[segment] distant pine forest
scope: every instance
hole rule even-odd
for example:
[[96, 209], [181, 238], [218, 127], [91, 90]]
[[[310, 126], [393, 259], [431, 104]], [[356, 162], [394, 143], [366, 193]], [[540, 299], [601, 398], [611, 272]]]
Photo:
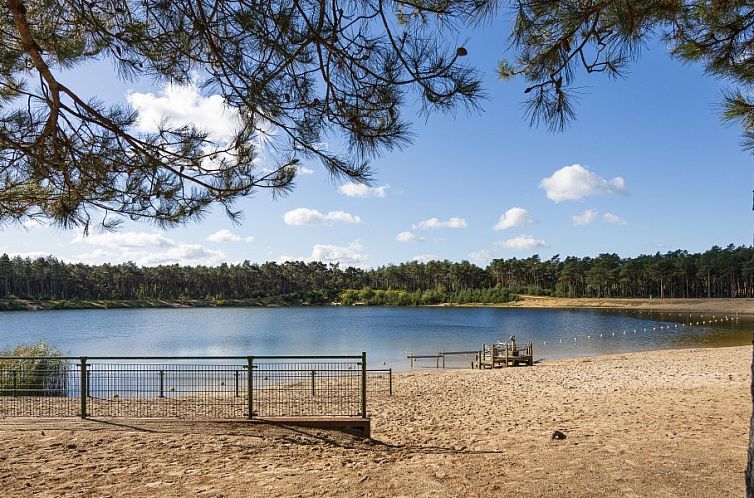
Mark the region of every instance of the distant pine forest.
[[526, 258], [494, 259], [485, 269], [467, 261], [455, 262], [446, 261], [412, 262], [365, 269], [315, 262], [305, 262], [224, 264], [214, 267], [163, 266], [139, 267], [132, 263], [93, 265], [63, 262], [53, 257], [33, 259], [0, 255], [0, 299], [4, 300], [6, 310], [12, 300], [71, 301], [94, 300], [130, 301], [167, 300], [176, 302], [197, 300], [214, 304], [278, 305], [313, 304], [418, 305], [510, 302], [519, 294], [567, 297], [628, 298], [721, 298], [754, 297], [754, 247], [728, 245], [725, 249], [716, 246], [703, 253], [690, 253], [682, 250], [623, 259], [616, 254], [601, 254], [596, 257], [553, 257], [544, 261], [537, 255]]

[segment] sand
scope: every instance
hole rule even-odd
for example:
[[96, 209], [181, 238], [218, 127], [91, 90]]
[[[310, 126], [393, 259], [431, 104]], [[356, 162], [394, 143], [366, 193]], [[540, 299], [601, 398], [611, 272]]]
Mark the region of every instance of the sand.
[[[751, 347], [662, 351], [543, 362], [535, 366], [488, 371], [462, 370], [408, 372], [394, 377], [394, 395], [370, 396], [373, 441], [337, 432], [246, 424], [124, 420], [103, 421], [0, 419], [0, 486], [3, 496], [353, 496], [742, 496], [751, 399], [749, 394]], [[564, 432], [566, 440], [551, 440], [554, 429]]]
[[708, 312], [750, 314], [754, 313], [754, 299], [748, 298], [683, 299], [671, 298], [657, 299], [585, 298], [569, 298], [534, 296], [522, 295], [517, 301], [493, 306], [508, 307], [541, 308], [613, 308], [643, 310], [691, 312]]

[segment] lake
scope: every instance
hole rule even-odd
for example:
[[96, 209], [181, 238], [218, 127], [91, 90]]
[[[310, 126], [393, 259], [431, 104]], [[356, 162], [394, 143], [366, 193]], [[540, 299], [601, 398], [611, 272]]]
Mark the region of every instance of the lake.
[[[409, 368], [408, 354], [432, 354], [438, 351], [477, 350], [484, 344], [516, 335], [519, 343], [533, 341], [536, 359], [550, 359], [669, 348], [728, 346], [752, 344], [752, 316], [712, 313], [645, 312], [621, 310], [422, 307], [416, 308], [360, 307], [287, 307], [283, 308], [203, 308], [83, 310], [0, 312], [0, 349], [11, 348], [21, 343], [37, 342], [43, 339], [73, 356], [122, 355], [190, 355], [357, 354], [366, 350], [370, 368], [390, 367], [401, 371]], [[447, 366], [469, 366], [472, 357], [460, 357], [447, 362]], [[433, 359], [416, 362], [415, 368], [435, 367]]]

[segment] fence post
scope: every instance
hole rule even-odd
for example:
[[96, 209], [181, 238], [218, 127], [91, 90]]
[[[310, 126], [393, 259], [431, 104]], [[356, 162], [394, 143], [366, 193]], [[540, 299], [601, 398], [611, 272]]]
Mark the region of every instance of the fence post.
[[14, 369], [12, 372], [13, 374], [13, 397], [17, 397], [18, 395], [18, 385], [17, 387], [18, 381], [18, 371]]
[[367, 418], [367, 371], [366, 356], [366, 352], [362, 352], [362, 371], [361, 394], [361, 412], [363, 418]]
[[247, 385], [248, 397], [247, 401], [248, 405], [248, 418], [250, 421], [253, 417], [253, 357], [248, 355], [247, 360], [248, 378]]
[[311, 370], [311, 392], [312, 396], [315, 396], [315, 370]]
[[80, 357], [80, 404], [81, 418], [84, 419], [87, 417], [87, 402], [88, 386], [87, 363], [87, 357]]
[[445, 354], [443, 350], [442, 355], [442, 367], [444, 370], [446, 366], [445, 365]]
[[159, 373], [159, 396], [160, 398], [164, 398], [164, 370], [160, 370]]
[[389, 395], [391, 395], [391, 397], [393, 393], [392, 373], [392, 368], [390, 368], [389, 371]]
[[239, 397], [239, 371], [237, 370], [235, 370], [235, 397]]

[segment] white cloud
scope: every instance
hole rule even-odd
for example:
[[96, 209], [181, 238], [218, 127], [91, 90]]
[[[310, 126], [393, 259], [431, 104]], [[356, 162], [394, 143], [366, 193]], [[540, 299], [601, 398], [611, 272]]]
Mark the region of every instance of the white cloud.
[[351, 214], [343, 211], [331, 211], [325, 214], [313, 209], [305, 208], [298, 208], [287, 212], [283, 216], [284, 222], [289, 225], [297, 225], [331, 224], [337, 222], [351, 224], [356, 224], [361, 223], [360, 217]]
[[125, 248], [160, 247], [172, 247], [177, 245], [175, 241], [166, 237], [162, 234], [155, 232], [110, 232], [106, 233], [85, 236], [83, 235], [78, 235], [70, 242], [73, 244], [85, 244], [95, 246], [120, 249]]
[[359, 198], [383, 198], [387, 196], [387, 191], [390, 187], [387, 185], [376, 187], [371, 187], [367, 185], [356, 183], [347, 183], [339, 186], [339, 190], [344, 196]]
[[518, 207], [514, 207], [509, 209], [503, 214], [500, 217], [499, 221], [493, 228], [493, 230], [499, 231], [514, 227], [518, 227], [530, 225], [533, 223], [533, 218], [531, 217], [526, 209]]
[[296, 170], [297, 174], [302, 175], [310, 175], [314, 174], [314, 170], [303, 166], [296, 166]]
[[573, 224], [577, 226], [587, 225], [593, 222], [597, 218], [598, 212], [594, 209], [588, 209], [583, 212], [579, 214], [572, 217]]
[[411, 232], [405, 231], [400, 233], [396, 236], [396, 240], [400, 242], [423, 242], [425, 239]]
[[368, 260], [368, 256], [362, 252], [365, 249], [359, 241], [355, 241], [347, 246], [343, 246], [324, 244], [318, 244], [313, 247], [312, 252], [311, 260], [332, 263], [340, 262], [342, 265], [353, 266], [363, 266]]
[[252, 242], [254, 239], [254, 237], [243, 237], [234, 233], [227, 229], [222, 229], [208, 236], [207, 239], [208, 241], [217, 243], [232, 242], [241, 242], [239, 241]]
[[624, 219], [614, 214], [610, 213], [605, 213], [603, 216], [604, 220], [608, 223], [615, 224], [625, 225], [628, 222]]
[[128, 249], [118, 250], [98, 248], [88, 253], [84, 253], [65, 259], [89, 264], [120, 263], [131, 261], [140, 266], [153, 266], [178, 264], [184, 266], [194, 266], [198, 265], [215, 266], [227, 260], [226, 256], [222, 251], [209, 249], [197, 244], [190, 244], [179, 242], [174, 246], [164, 250], [144, 249]]
[[197, 244], [192, 244], [180, 243], [179, 245], [162, 252], [156, 252], [145, 254], [138, 258], [135, 262], [141, 265], [148, 266], [178, 264], [183, 265], [216, 265], [226, 259], [223, 251], [207, 249]]
[[234, 137], [241, 124], [241, 120], [238, 110], [226, 104], [223, 98], [219, 95], [202, 96], [198, 87], [194, 82], [186, 85], [169, 84], [164, 86], [158, 96], [151, 93], [131, 93], [126, 96], [128, 103], [138, 112], [137, 129], [143, 132], [157, 132], [161, 123], [166, 123], [172, 126], [192, 126], [199, 130], [206, 131], [210, 140], [217, 143], [225, 143]]
[[78, 261], [90, 264], [100, 264], [108, 262], [117, 263], [132, 261], [139, 265], [150, 266], [176, 264], [185, 265], [216, 265], [227, 260], [226, 256], [222, 251], [208, 249], [198, 244], [193, 244], [178, 242], [166, 237], [162, 234], [154, 232], [115, 232], [85, 236], [79, 235], [72, 239], [71, 244], [78, 245], [86, 245], [96, 247], [93, 251], [80, 254], [65, 260]]
[[364, 254], [364, 247], [358, 239], [345, 246], [329, 244], [317, 244], [313, 246], [311, 256], [307, 257], [299, 257], [284, 255], [277, 258], [278, 263], [283, 263], [287, 261], [306, 261], [304, 262], [319, 261], [329, 263], [339, 263], [345, 266], [365, 266], [369, 259], [368, 255]]
[[422, 254], [413, 257], [412, 260], [421, 263], [426, 263], [430, 261], [436, 261], [440, 259], [435, 255], [429, 254]]
[[[23, 259], [27, 259], [35, 260], [39, 258], [46, 258], [50, 256], [56, 257], [47, 252], [41, 251], [32, 251], [30, 252], [7, 252], [8, 257], [12, 259], [12, 258], [19, 257]], [[0, 254], [3, 254], [5, 252], [5, 248], [0, 248]]]
[[547, 243], [545, 241], [537, 239], [532, 235], [519, 235], [519, 236], [503, 241], [498, 242], [495, 244], [503, 248], [517, 250], [530, 250], [543, 247], [547, 247]]
[[468, 256], [472, 262], [476, 263], [480, 265], [486, 265], [492, 260], [492, 255], [489, 251], [485, 249], [480, 249], [482, 250], [470, 252]]
[[455, 229], [462, 229], [468, 226], [465, 219], [457, 217], [452, 217], [445, 221], [442, 221], [435, 217], [413, 224], [412, 228], [425, 230], [434, 229], [442, 229], [446, 228]]
[[570, 166], [565, 166], [554, 172], [552, 176], [542, 179], [538, 187], [545, 189], [548, 198], [556, 203], [568, 200], [579, 200], [593, 195], [602, 194], [625, 193], [625, 183], [623, 177], [616, 177], [608, 181], [596, 173], [578, 164], [574, 164]]

